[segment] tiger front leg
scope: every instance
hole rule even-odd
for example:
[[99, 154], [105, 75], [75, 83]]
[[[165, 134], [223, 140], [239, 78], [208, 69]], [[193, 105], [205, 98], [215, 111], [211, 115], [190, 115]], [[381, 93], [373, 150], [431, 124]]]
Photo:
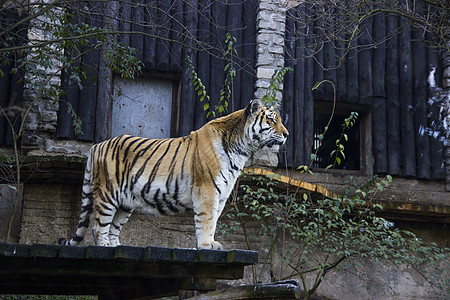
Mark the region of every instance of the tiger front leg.
[[195, 229], [197, 241], [197, 249], [213, 249], [217, 250], [224, 249], [222, 245], [214, 240], [217, 222], [220, 213], [219, 210], [219, 196], [217, 193], [213, 194], [203, 191], [202, 194], [199, 190], [194, 196], [193, 200], [194, 212]]

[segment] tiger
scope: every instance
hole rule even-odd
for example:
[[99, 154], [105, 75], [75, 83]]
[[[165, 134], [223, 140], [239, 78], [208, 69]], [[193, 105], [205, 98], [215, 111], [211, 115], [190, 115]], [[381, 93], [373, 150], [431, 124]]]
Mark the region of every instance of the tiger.
[[214, 239], [218, 219], [221, 214], [235, 184], [249, 157], [259, 149], [266, 148], [276, 153], [285, 142], [289, 134], [282, 122], [280, 116], [272, 107], [268, 108], [264, 107], [259, 100], [251, 100], [247, 107], [222, 117], [210, 121], [199, 129], [191, 132], [187, 137], [152, 139], [127, 135], [115, 137], [92, 146], [86, 164], [82, 189], [82, 203], [79, 221], [74, 237], [69, 240], [61, 238], [57, 241], [61, 245], [77, 245], [83, 241], [90, 222], [91, 214], [95, 213], [92, 231], [96, 245], [113, 247], [120, 245], [119, 236], [121, 229], [135, 210], [154, 216], [164, 216], [190, 211], [194, 211], [194, 218], [197, 249], [223, 249], [222, 245]]

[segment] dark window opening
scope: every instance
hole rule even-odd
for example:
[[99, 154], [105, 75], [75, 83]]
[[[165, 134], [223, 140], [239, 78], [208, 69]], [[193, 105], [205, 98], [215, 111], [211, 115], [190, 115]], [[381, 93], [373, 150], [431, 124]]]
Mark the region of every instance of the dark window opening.
[[[344, 129], [345, 119], [350, 116], [350, 112], [346, 113], [335, 113], [326, 133], [324, 135], [324, 131], [330, 119], [330, 110], [327, 112], [316, 110], [314, 118], [314, 145], [313, 154], [319, 148], [315, 159], [313, 165], [314, 168], [326, 168], [332, 165], [331, 169], [354, 170], [360, 170], [361, 168], [360, 160], [361, 154], [361, 140], [360, 121], [358, 117], [353, 127]], [[341, 155], [338, 150], [338, 139], [343, 146], [344, 157]], [[323, 135], [323, 139], [321, 140], [322, 135]], [[343, 135], [345, 134], [347, 138]]]

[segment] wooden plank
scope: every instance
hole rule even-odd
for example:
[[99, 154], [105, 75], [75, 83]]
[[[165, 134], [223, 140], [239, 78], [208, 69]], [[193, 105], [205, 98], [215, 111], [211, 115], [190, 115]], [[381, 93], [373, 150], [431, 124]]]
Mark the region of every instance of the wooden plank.
[[[130, 4], [125, 2], [121, 2], [120, 5], [120, 15], [122, 19], [119, 23], [119, 27], [118, 27], [121, 32], [127, 32], [131, 31], [131, 8]], [[119, 41], [123, 43], [127, 46], [130, 46], [130, 35], [129, 33], [119, 34]]]
[[[79, 88], [75, 80], [69, 78], [69, 74], [72, 72], [70, 67], [68, 71], [63, 71], [61, 80], [62, 84], [62, 89], [64, 90], [65, 94], [59, 104], [59, 108], [57, 120], [57, 136], [60, 138], [65, 138], [74, 139], [73, 121], [71, 116], [68, 110], [68, 104], [70, 104], [77, 113], [78, 109]], [[76, 55], [74, 50], [68, 50], [69, 56], [73, 57]], [[79, 62], [73, 62], [72, 65], [79, 66]]]
[[306, 190], [319, 193], [327, 197], [337, 197], [337, 194], [321, 185], [317, 184], [313, 184], [293, 178], [289, 176], [284, 175], [263, 169], [259, 168], [244, 168], [243, 173], [247, 175], [260, 175], [269, 177], [273, 180], [281, 183], [286, 184]]
[[169, 47], [170, 43], [166, 40], [169, 38], [169, 30], [171, 22], [169, 14], [171, 5], [171, 0], [160, 0], [156, 2], [157, 4], [157, 12], [156, 12], [158, 31], [158, 37], [160, 37], [156, 39], [156, 71], [167, 71], [169, 67], [169, 54], [170, 50]]
[[[283, 87], [283, 98], [281, 115], [285, 125], [290, 134], [290, 136], [286, 142], [285, 147], [285, 151], [280, 151], [279, 156], [279, 165], [282, 166], [287, 164], [291, 166], [295, 164], [295, 152], [294, 145], [298, 145], [301, 138], [296, 133], [297, 130], [302, 131], [303, 127], [303, 122], [296, 122], [296, 112], [294, 108], [294, 103], [298, 101], [299, 90], [298, 92], [300, 83], [303, 85], [303, 81], [298, 82], [294, 79], [298, 76], [293, 72], [287, 72], [284, 78]], [[285, 66], [294, 67], [295, 65], [295, 72], [303, 71], [303, 66], [299, 66], [299, 63], [294, 63], [297, 61], [296, 44], [296, 40], [295, 36], [296, 32], [296, 24], [295, 20], [296, 12], [294, 8], [287, 11], [286, 18], [285, 47]], [[300, 62], [302, 58], [298, 58], [298, 62]]]
[[[338, 34], [338, 40], [336, 43], [336, 51], [335, 49], [336, 59], [335, 57], [337, 67], [336, 72], [337, 79], [336, 86], [336, 97], [337, 101], [344, 102], [348, 101], [347, 96], [347, 83], [346, 60], [346, 51], [345, 32], [343, 31]], [[337, 17], [336, 22], [342, 23], [343, 19], [343, 15], [341, 10], [338, 7], [336, 10]]]
[[[102, 50], [100, 54], [99, 75], [97, 95], [97, 105], [95, 121], [95, 130], [94, 141], [97, 142], [105, 140], [110, 137], [111, 129], [111, 112], [112, 108], [111, 103], [112, 91], [113, 93], [112, 78], [113, 75], [111, 70], [106, 67], [106, 50]], [[113, 18], [118, 12], [119, 7], [117, 2], [111, 1], [113, 2], [105, 2], [105, 19], [107, 20]], [[119, 25], [115, 22], [111, 22], [109, 26], [111, 30], [117, 30]]]
[[230, 100], [228, 112], [232, 112], [237, 110], [241, 108], [239, 99], [240, 95], [242, 70], [241, 71], [240, 63], [242, 55], [242, 42], [243, 38], [242, 17], [242, 13], [243, 9], [242, 0], [229, 0], [227, 7], [227, 14], [226, 12], [227, 19], [226, 23], [227, 27], [227, 31], [235, 38], [236, 38], [237, 42], [233, 45], [238, 54], [237, 58], [233, 52], [234, 66], [236, 70], [236, 75], [233, 82], [232, 91], [232, 99]]
[[[443, 143], [437, 139], [430, 137], [430, 151], [431, 179], [443, 179], [445, 175], [444, 169], [442, 165], [443, 159]], [[430, 47], [426, 47], [427, 64], [429, 67], [428, 72], [431, 72], [432, 68], [435, 67], [436, 81], [438, 85], [441, 81], [441, 77], [442, 71], [441, 60], [438, 52], [434, 49]], [[428, 107], [428, 112], [431, 116], [429, 121], [430, 123], [439, 124], [440, 104], [433, 104]], [[428, 33], [425, 39], [430, 40], [431, 36]], [[430, 97], [430, 93], [428, 90], [427, 97], [428, 99]], [[438, 127], [431, 126], [432, 130]]]
[[358, 72], [358, 53], [355, 48], [356, 41], [351, 41], [351, 44], [347, 47], [350, 47], [346, 59], [346, 64], [347, 84], [346, 88], [347, 92], [347, 102], [358, 103], [359, 101], [359, 97], [358, 93], [359, 89]]
[[175, 72], [180, 72], [182, 67], [183, 62], [182, 51], [182, 46], [181, 44], [183, 41], [182, 37], [184, 20], [183, 0], [173, 0], [171, 11], [171, 31], [170, 36], [171, 40], [173, 40], [170, 44], [170, 55], [169, 70]]
[[[324, 69], [325, 67], [324, 74], [324, 78], [329, 80], [334, 83], [335, 87], [337, 86], [336, 60], [336, 50], [334, 45], [332, 41], [328, 41], [324, 43], [323, 51]], [[330, 84], [324, 84], [324, 100], [329, 101], [333, 101], [333, 86]]]
[[417, 41], [411, 43], [413, 70], [413, 100], [415, 112], [414, 115], [414, 125], [416, 136], [416, 152], [417, 172], [417, 176], [422, 179], [431, 179], [431, 170], [430, 145], [429, 136], [418, 134], [420, 127], [428, 127], [427, 116], [427, 85], [428, 69], [426, 59], [425, 60], [426, 54], [425, 43], [420, 41], [421, 37], [419, 32], [413, 30], [412, 35], [412, 39]]
[[294, 125], [293, 139], [294, 145], [294, 156], [292, 162], [288, 165], [294, 167], [305, 163], [305, 144], [304, 140], [305, 136], [305, 116], [304, 112], [305, 108], [305, 89], [309, 87], [305, 87], [305, 59], [306, 55], [305, 51], [306, 43], [305, 39], [306, 37], [306, 27], [302, 23], [300, 18], [306, 12], [306, 5], [302, 4], [298, 8], [294, 17], [297, 17], [295, 24], [296, 26], [295, 36], [297, 37], [295, 43], [295, 58], [296, 58], [294, 70], [294, 108], [291, 114], [291, 121]]
[[155, 37], [157, 33], [156, 16], [156, 1], [152, 0], [147, 0], [145, 6], [146, 12], [144, 17], [148, 25], [144, 28], [145, 35], [143, 39], [143, 58], [142, 62], [147, 70], [155, 70], [156, 66], [156, 41]]
[[[144, 28], [142, 24], [144, 20], [145, 12], [145, 0], [137, 0], [132, 3], [131, 9], [132, 14], [131, 21], [132, 19], [131, 26], [131, 30], [134, 32], [143, 32]], [[142, 61], [146, 61], [144, 59], [144, 39], [142, 34], [133, 33], [130, 38], [130, 43], [132, 47], [136, 49], [136, 57]]]
[[82, 121], [82, 128], [83, 134], [78, 137], [81, 140], [90, 141], [94, 141], [95, 125], [95, 113], [96, 109], [97, 89], [97, 82], [94, 78], [98, 74], [97, 68], [99, 64], [99, 51], [93, 51], [83, 56], [83, 64], [85, 64], [87, 68], [87, 79], [82, 81], [83, 89], [79, 91], [79, 103], [80, 103], [78, 111], [79, 116]]
[[[194, 95], [194, 88], [192, 82], [192, 77], [185, 62], [182, 72], [180, 103], [180, 112], [179, 131], [177, 135], [182, 135], [180, 136], [188, 135], [194, 128], [194, 117], [195, 113], [194, 108], [196, 99]], [[185, 20], [186, 28], [188, 31], [195, 39], [197, 36], [196, 32], [198, 24], [198, 14], [197, 10], [198, 6], [198, 1], [190, 0], [184, 3]], [[183, 57], [188, 56], [190, 57], [194, 66], [197, 64], [197, 59], [195, 53], [191, 47], [184, 47]], [[194, 40], [187, 41], [188, 45], [193, 46]]]
[[[319, 48], [320, 50], [313, 56], [315, 57], [313, 67], [313, 80], [314, 84], [315, 84], [325, 79], [324, 77], [324, 73], [323, 68], [324, 58], [323, 45], [315, 45], [316, 52]], [[324, 84], [321, 85], [321, 86], [313, 91], [314, 99], [315, 100], [325, 100], [324, 89]], [[322, 43], [323, 39], [322, 32], [316, 32], [317, 38], [315, 42], [316, 43]], [[316, 41], [321, 41], [319, 42]]]
[[[68, 110], [68, 104], [70, 104], [76, 113], [78, 110], [79, 88], [75, 80], [69, 79], [70, 75], [75, 68], [79, 68], [80, 64], [78, 60], [70, 62], [74, 69], [69, 67], [68, 66], [67, 70], [63, 69], [61, 77], [61, 85], [62, 89], [65, 93], [61, 99], [59, 103], [59, 109], [57, 117], [57, 136], [60, 138], [65, 138], [74, 139], [75, 137], [73, 127], [73, 121], [71, 116]], [[78, 24], [85, 21], [84, 17], [78, 13], [74, 13], [73, 23]], [[75, 49], [66, 49], [66, 52], [65, 52], [69, 59], [75, 58], [78, 54]]]
[[373, 51], [373, 92], [374, 96], [379, 97], [386, 97], [385, 86], [385, 80], [386, 58], [386, 22], [384, 14], [378, 14], [374, 16], [373, 23], [373, 36], [374, 42], [376, 46]]
[[241, 56], [242, 57], [241, 66], [242, 64], [241, 87], [239, 102], [235, 104], [240, 108], [246, 107], [253, 98], [253, 94], [256, 75], [255, 71], [256, 59], [256, 9], [254, 0], [246, 0], [243, 4], [243, 11], [242, 15], [243, 27], [243, 44]]
[[[211, 40], [210, 28], [211, 8], [211, 4], [212, 4], [210, 0], [203, 0], [198, 2], [200, 3], [198, 8], [200, 12], [198, 22], [198, 35], [197, 37], [200, 42], [205, 44], [209, 44]], [[196, 71], [206, 89], [206, 91], [210, 97], [212, 96], [210, 93], [210, 73], [211, 67], [210, 62], [211, 58], [209, 54], [206, 50], [202, 50], [197, 52], [197, 58]], [[194, 125], [194, 129], [198, 129], [202, 126], [208, 121], [206, 117], [207, 113], [204, 109], [205, 100], [202, 102], [200, 102], [200, 98], [195, 92], [195, 102]]]
[[[0, 98], [0, 106], [4, 109], [15, 106], [20, 107], [23, 103], [23, 84], [24, 73], [23, 69], [19, 69], [17, 73], [11, 74], [11, 69], [20, 65], [18, 60], [24, 58], [22, 53], [12, 53], [7, 57], [3, 57], [0, 61], [0, 67], [4, 75], [0, 79], [0, 91], [2, 91]], [[12, 124], [13, 122], [13, 129], [6, 120], [2, 112], [0, 110], [0, 145], [13, 145], [13, 136], [12, 129], [18, 134], [22, 117], [21, 111], [17, 110], [9, 111], [9, 118]], [[28, 39], [28, 23], [24, 23], [15, 28], [10, 34], [16, 37], [12, 41], [8, 41], [8, 43], [12, 43], [16, 46], [24, 45]], [[19, 18], [16, 9], [3, 9], [0, 16], [3, 19], [0, 22], [0, 28], [5, 28], [15, 23]]]
[[[399, 79], [398, 42], [398, 35], [394, 34], [389, 40], [386, 45], [386, 65], [389, 67], [385, 69], [386, 91], [386, 104], [387, 108], [386, 113], [386, 125], [389, 130], [387, 130], [387, 151], [388, 173], [392, 175], [401, 175], [401, 164], [400, 119]], [[389, 34], [394, 33], [398, 26], [398, 17], [393, 15], [388, 15], [386, 22], [387, 30]]]
[[400, 109], [401, 146], [402, 168], [402, 172], [403, 176], [416, 176], [416, 155], [415, 142], [414, 115], [413, 90], [413, 80], [412, 75], [413, 71], [413, 67], [411, 59], [411, 46], [410, 42], [411, 38], [410, 26], [407, 20], [400, 18], [399, 26], [401, 25], [402, 29], [399, 35], [399, 87]]
[[[304, 157], [303, 162], [305, 165], [309, 165], [311, 160], [310, 161], [311, 154], [313, 150], [314, 130], [314, 100], [313, 96], [312, 89], [315, 83], [312, 72], [309, 71], [313, 69], [313, 58], [309, 56], [309, 53], [305, 53], [306, 55], [304, 65], [305, 72], [304, 77], [304, 105], [303, 109], [304, 113], [304, 130], [303, 134], [304, 148]], [[306, 38], [305, 43], [306, 47], [304, 48], [309, 50], [312, 45], [313, 41], [311, 38]], [[311, 12], [307, 8], [304, 13], [308, 14]], [[310, 33], [311, 28], [306, 28], [305, 31]]]
[[[97, 93], [97, 82], [96, 78], [98, 74], [98, 70], [100, 55], [99, 51], [90, 49], [87, 53], [83, 55], [81, 64], [86, 73], [87, 78], [81, 82], [83, 88], [79, 91], [78, 100], [79, 104], [77, 113], [82, 121], [82, 128], [83, 134], [77, 137], [78, 139], [88, 141], [94, 141], [95, 127], [95, 117]], [[101, 27], [101, 19], [97, 17], [89, 17], [84, 21], [89, 25], [97, 27]], [[100, 14], [101, 12], [99, 8], [94, 6], [90, 1], [88, 4], [89, 10]], [[95, 38], [90, 38], [88, 48], [92, 48], [97, 42]]]
[[362, 24], [360, 30], [361, 34], [358, 39], [358, 46], [361, 50], [358, 54], [358, 65], [359, 101], [360, 104], [372, 104], [373, 90], [372, 84], [373, 82], [372, 71], [373, 73], [372, 62], [372, 49], [369, 48], [372, 43], [371, 37], [372, 35], [372, 18], [367, 18]]
[[227, 8], [224, 0], [212, 1], [212, 12], [210, 29], [212, 33], [212, 38], [211, 43], [213, 48], [211, 51], [213, 55], [211, 58], [211, 66], [215, 66], [211, 68], [210, 77], [210, 86], [209, 91], [211, 99], [211, 105], [214, 106], [218, 104], [220, 95], [219, 94], [224, 82], [224, 71], [225, 61], [220, 57], [223, 57], [224, 49], [226, 18], [226, 10]]
[[386, 55], [386, 46], [384, 42], [381, 42], [386, 38], [385, 29], [385, 18], [384, 14], [379, 14], [374, 17], [373, 26], [373, 33], [374, 43], [378, 44], [376, 48], [373, 51], [373, 91], [374, 95], [373, 104], [372, 127], [373, 137], [372, 143], [373, 145], [373, 154], [375, 159], [374, 166], [374, 173], [388, 173], [387, 149], [386, 106], [385, 77]]

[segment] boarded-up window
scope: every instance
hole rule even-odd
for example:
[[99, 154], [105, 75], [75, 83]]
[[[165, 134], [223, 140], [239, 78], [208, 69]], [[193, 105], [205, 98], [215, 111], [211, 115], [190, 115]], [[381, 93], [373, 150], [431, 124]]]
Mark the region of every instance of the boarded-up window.
[[135, 80], [129, 80], [116, 78], [114, 83], [115, 87], [115, 94], [113, 99], [111, 137], [126, 134], [150, 138], [166, 138], [171, 136], [171, 130], [173, 89], [174, 81], [165, 79], [139, 78]]

